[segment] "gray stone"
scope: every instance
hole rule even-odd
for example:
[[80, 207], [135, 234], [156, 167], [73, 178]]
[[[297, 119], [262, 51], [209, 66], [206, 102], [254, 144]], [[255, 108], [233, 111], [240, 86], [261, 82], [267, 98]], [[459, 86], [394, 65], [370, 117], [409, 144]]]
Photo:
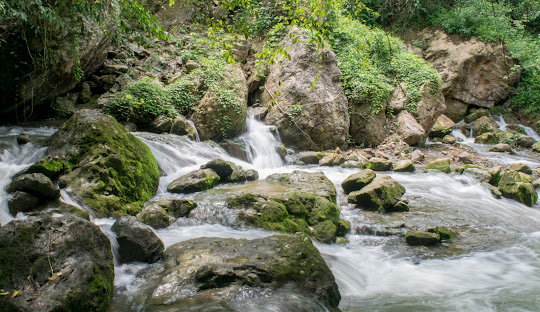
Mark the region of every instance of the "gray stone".
[[193, 171], [175, 180], [167, 186], [167, 191], [173, 193], [191, 193], [213, 188], [220, 180], [220, 176], [212, 169], [202, 169]]
[[395, 205], [400, 201], [401, 197], [405, 192], [405, 188], [400, 183], [388, 176], [374, 178], [372, 182], [360, 190], [350, 193], [348, 197], [348, 202], [351, 203], [357, 204], [358, 208], [383, 212], [390, 212]]
[[374, 171], [370, 169], [366, 169], [356, 173], [350, 176], [343, 181], [341, 185], [346, 194], [348, 194], [354, 191], [358, 191], [367, 185], [375, 179], [376, 175]]
[[40, 199], [45, 201], [48, 200], [52, 200], [56, 199], [60, 197], [60, 190], [52, 182], [48, 177], [40, 173], [33, 173], [31, 174], [26, 174], [20, 175], [14, 178], [12, 182], [7, 186], [6, 191], [12, 193], [19, 191], [25, 192], [35, 196]]
[[117, 241], [119, 245], [119, 249], [118, 250], [120, 258], [120, 263], [140, 262], [153, 263], [159, 260], [164, 249], [164, 244], [150, 228], [137, 220], [134, 216], [124, 217], [119, 219], [112, 225], [111, 230], [115, 232]]

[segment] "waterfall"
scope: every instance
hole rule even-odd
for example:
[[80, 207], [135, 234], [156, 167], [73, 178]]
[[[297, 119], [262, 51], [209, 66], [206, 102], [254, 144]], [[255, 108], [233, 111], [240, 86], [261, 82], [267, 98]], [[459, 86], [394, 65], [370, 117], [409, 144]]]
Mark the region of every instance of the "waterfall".
[[272, 126], [268, 126], [261, 122], [255, 119], [253, 115], [249, 115], [246, 121], [247, 132], [240, 137], [246, 144], [248, 154], [248, 158], [255, 168], [278, 168], [283, 166], [283, 160], [277, 152], [276, 149], [279, 142], [278, 138], [272, 134], [271, 130]]

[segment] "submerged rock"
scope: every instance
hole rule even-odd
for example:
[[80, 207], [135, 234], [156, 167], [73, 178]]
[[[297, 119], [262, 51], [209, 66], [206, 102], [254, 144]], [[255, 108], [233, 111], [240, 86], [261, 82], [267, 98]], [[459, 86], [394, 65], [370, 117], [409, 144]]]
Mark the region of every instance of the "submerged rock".
[[[390, 212], [395, 211], [394, 206], [399, 203], [402, 196], [405, 192], [405, 188], [400, 183], [388, 176], [374, 178], [376, 179], [360, 190], [350, 193], [347, 199], [349, 203], [357, 204], [358, 208], [383, 212]], [[397, 210], [402, 210], [402, 206], [399, 206]]]
[[22, 220], [15, 220], [0, 228], [0, 288], [11, 292], [18, 291], [18, 296], [0, 296], [0, 306], [3, 311], [106, 311], [109, 305], [113, 288], [114, 272], [113, 259], [109, 240], [98, 226], [82, 218], [72, 215], [53, 216], [49, 214], [31, 217]]
[[128, 132], [112, 117], [93, 110], [82, 109], [76, 112], [51, 138], [48, 152], [50, 156], [61, 157], [65, 162], [65, 169], [59, 179], [62, 186], [71, 188], [71, 193], [76, 199], [90, 207], [99, 216], [121, 215], [128, 214], [134, 215], [140, 212], [144, 202], [150, 199], [156, 192], [159, 181], [159, 172], [157, 162], [147, 146]]
[[133, 216], [123, 217], [118, 220], [112, 225], [111, 230], [115, 232], [119, 247], [118, 251], [120, 258], [120, 263], [138, 262], [153, 263], [160, 259], [161, 255], [165, 248], [163, 243], [149, 227], [140, 222]]
[[407, 232], [405, 236], [405, 240], [408, 245], [415, 246], [423, 245], [424, 246], [435, 245], [439, 243], [440, 242], [440, 238], [439, 234], [435, 233], [431, 233], [418, 230], [412, 230]]
[[167, 186], [167, 191], [173, 193], [191, 193], [213, 188], [220, 180], [220, 176], [212, 169], [202, 169], [193, 171], [175, 180]]
[[[228, 310], [232, 308], [233, 300], [244, 289], [267, 289], [270, 296], [281, 288], [291, 285], [306, 297], [314, 299], [331, 311], [339, 311], [338, 306], [341, 297], [333, 275], [318, 251], [309, 238], [301, 233], [293, 236], [277, 235], [252, 240], [223, 238], [199, 238], [177, 243], [167, 248], [163, 255], [163, 268], [156, 269], [145, 276], [146, 281], [145, 285], [147, 296], [146, 305], [149, 310], [167, 305], [180, 307], [182, 303], [200, 304], [206, 302], [204, 310], [224, 309]], [[249, 298], [250, 302], [264, 300], [259, 297]], [[273, 301], [280, 301], [279, 296]], [[302, 310], [307, 307], [298, 307]]]

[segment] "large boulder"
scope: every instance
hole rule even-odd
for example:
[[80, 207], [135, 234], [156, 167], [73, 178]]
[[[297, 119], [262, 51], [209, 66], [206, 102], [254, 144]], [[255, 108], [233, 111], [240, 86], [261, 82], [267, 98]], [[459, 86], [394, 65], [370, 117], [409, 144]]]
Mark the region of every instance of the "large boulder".
[[[20, 120], [21, 116], [40, 117], [39, 113], [50, 109], [50, 104], [55, 98], [68, 92], [76, 86], [79, 78], [74, 74], [84, 75], [88, 77], [102, 65], [106, 58], [111, 45], [111, 33], [114, 33], [115, 17], [110, 14], [111, 0], [100, 1], [103, 11], [94, 13], [100, 18], [92, 17], [87, 14], [77, 14], [67, 21], [66, 29], [58, 26], [57, 22], [47, 25], [47, 21], [29, 21], [27, 25], [15, 22], [3, 23], [4, 30], [0, 36], [0, 41], [4, 43], [0, 47], [0, 78], [3, 82], [0, 86], [0, 119], [9, 121]], [[61, 5], [53, 6], [53, 12], [48, 13], [51, 17], [55, 14], [64, 14], [60, 10]], [[47, 35], [36, 32], [33, 23], [45, 23], [40, 25]], [[45, 63], [50, 66], [43, 68], [36, 63]], [[42, 62], [33, 62], [37, 57], [42, 58]], [[32, 53], [34, 59], [28, 56], [28, 52]], [[21, 101], [28, 105], [20, 105]], [[30, 64], [24, 67], [23, 63]]]
[[432, 137], [439, 137], [441, 138], [449, 134], [453, 131], [454, 122], [448, 117], [444, 115], [440, 115], [431, 129], [429, 136]]
[[337, 236], [344, 236], [349, 228], [347, 222], [339, 219], [339, 210], [336, 204], [336, 191], [333, 183], [321, 172], [312, 173], [295, 171], [293, 173], [281, 174], [274, 174], [267, 177], [265, 184], [260, 183], [258, 191], [238, 193], [230, 196], [227, 200], [227, 206], [232, 209], [238, 210], [239, 219], [249, 225], [255, 226], [278, 232], [289, 233], [304, 232], [320, 242], [327, 243], [335, 242]]
[[450, 163], [450, 159], [448, 158], [440, 158], [442, 159], [437, 159], [431, 162], [426, 165], [425, 172], [438, 172], [449, 173], [451, 172]]
[[309, 39], [301, 29], [293, 28], [280, 44], [288, 53], [288, 57], [283, 57], [270, 67], [270, 72], [267, 78], [261, 100], [264, 105], [270, 108], [264, 122], [277, 125], [284, 144], [306, 150], [322, 150], [346, 147], [349, 130], [349, 116], [347, 99], [341, 88], [340, 79], [341, 73], [337, 64], [337, 59], [334, 53], [327, 49], [317, 53], [315, 45], [309, 43]]
[[[369, 184], [360, 190], [350, 193], [347, 199], [349, 203], [355, 204], [359, 207], [369, 210], [384, 212], [389, 212], [394, 211], [394, 207], [399, 203], [402, 196], [405, 192], [405, 188], [400, 183], [388, 176], [376, 178]], [[396, 208], [400, 210], [401, 205]]]
[[63, 187], [70, 188], [72, 195], [92, 209], [97, 216], [123, 215], [128, 214], [134, 215], [141, 211], [143, 203], [155, 195], [159, 181], [159, 171], [157, 163], [149, 148], [130, 133], [112, 117], [93, 110], [84, 109], [75, 113], [51, 138], [48, 152], [50, 156], [63, 157], [66, 168], [59, 179]]
[[400, 135], [404, 142], [410, 145], [416, 144], [425, 140], [425, 132], [421, 125], [417, 122], [412, 114], [405, 110], [403, 110], [398, 114], [397, 119], [397, 133]]
[[455, 99], [467, 104], [488, 108], [507, 98], [511, 88], [519, 78], [519, 73], [514, 73], [509, 70], [518, 63], [506, 54], [503, 46], [497, 42], [484, 42], [475, 37], [465, 39], [455, 35], [449, 35], [442, 30], [430, 28], [416, 34], [414, 40], [422, 41], [425, 46], [423, 53], [426, 60], [431, 63], [440, 74], [443, 81], [443, 92], [446, 99]]
[[138, 262], [153, 263], [160, 259], [161, 255], [165, 248], [163, 243], [149, 227], [137, 221], [134, 216], [120, 218], [112, 225], [111, 229], [116, 235], [116, 239], [119, 245], [118, 251], [120, 258], [120, 263]]
[[220, 177], [214, 170], [210, 169], [203, 169], [199, 170], [196, 170], [189, 173], [180, 177], [167, 186], [167, 191], [173, 193], [190, 193], [197, 192], [212, 188], [220, 181]]
[[218, 158], [211, 161], [201, 166], [200, 169], [211, 169], [217, 173], [219, 175], [220, 179], [224, 181], [226, 179], [231, 175], [236, 167], [236, 165], [231, 162], [225, 161], [221, 159]]
[[[220, 310], [249, 310], [256, 311], [267, 308], [269, 303], [264, 298], [270, 295], [272, 306], [284, 299], [279, 294], [283, 287], [290, 293], [292, 288], [303, 300], [303, 304], [293, 303], [289, 306], [285, 305], [283, 311], [313, 311], [313, 301], [318, 302], [331, 311], [339, 311], [338, 306], [341, 297], [334, 277], [321, 255], [308, 237], [303, 234], [298, 234], [293, 236], [277, 235], [252, 240], [225, 238], [199, 238], [177, 243], [167, 248], [163, 255], [163, 266], [150, 271], [144, 276], [145, 280], [146, 305], [150, 310], [161, 309], [165, 306], [180, 306], [185, 308], [191, 305], [204, 305], [204, 308], [192, 309], [209, 311]], [[260, 309], [233, 308], [234, 301], [238, 301], [246, 291], [251, 293], [250, 289], [264, 291], [265, 296], [249, 297], [250, 308], [259, 305]]]
[[106, 311], [110, 302], [113, 289], [114, 271], [113, 258], [109, 240], [99, 227], [85, 219], [70, 214], [62, 215], [46, 214], [41, 216], [29, 217], [23, 220], [15, 220], [0, 228], [0, 288], [10, 292], [18, 291], [17, 296], [0, 296], [0, 311]]
[[201, 140], [211, 139], [216, 140], [232, 137], [244, 131], [247, 114], [247, 90], [246, 79], [244, 73], [239, 65], [227, 65], [225, 68], [223, 84], [215, 91], [213, 87], [208, 90], [198, 105], [192, 117], [198, 131]]
[[498, 127], [497, 123], [490, 117], [486, 116], [482, 116], [474, 121], [472, 124], [472, 132], [474, 136], [478, 136], [485, 133], [497, 131]]

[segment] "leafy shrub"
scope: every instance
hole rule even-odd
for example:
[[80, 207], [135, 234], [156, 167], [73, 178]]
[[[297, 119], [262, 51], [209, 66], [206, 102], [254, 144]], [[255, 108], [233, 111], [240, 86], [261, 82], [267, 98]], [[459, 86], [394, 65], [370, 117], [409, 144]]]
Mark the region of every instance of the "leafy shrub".
[[177, 114], [176, 110], [171, 104], [164, 94], [164, 89], [150, 78], [147, 77], [128, 84], [126, 89], [116, 94], [115, 97], [105, 104], [104, 110], [119, 120], [132, 121], [143, 119], [151, 120], [158, 116], [163, 115], [173, 117]]
[[198, 88], [198, 82], [194, 75], [187, 75], [175, 81], [167, 86], [164, 91], [164, 96], [169, 102], [179, 113], [183, 115], [187, 115], [192, 112], [202, 98], [202, 94]]

